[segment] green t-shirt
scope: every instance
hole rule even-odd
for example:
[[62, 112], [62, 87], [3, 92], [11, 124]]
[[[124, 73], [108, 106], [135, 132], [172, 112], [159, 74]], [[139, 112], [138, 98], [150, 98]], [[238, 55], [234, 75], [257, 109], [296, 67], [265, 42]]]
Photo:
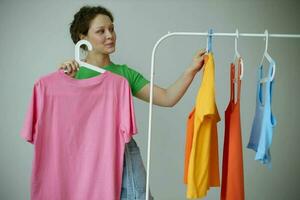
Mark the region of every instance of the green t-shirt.
[[[121, 65], [112, 63], [112, 64], [103, 67], [104, 69], [116, 74], [120, 75], [127, 79], [131, 88], [132, 95], [134, 95], [147, 84], [149, 83], [149, 81], [143, 77], [140, 73], [130, 68], [126, 65]], [[75, 76], [76, 79], [85, 79], [89, 78], [94, 77], [100, 74], [99, 72], [98, 72], [84, 67], [80, 67]]]

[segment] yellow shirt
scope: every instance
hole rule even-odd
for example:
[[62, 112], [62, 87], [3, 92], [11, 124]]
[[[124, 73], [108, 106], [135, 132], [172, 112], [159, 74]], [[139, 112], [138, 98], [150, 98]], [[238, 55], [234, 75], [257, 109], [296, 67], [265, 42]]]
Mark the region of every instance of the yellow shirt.
[[212, 53], [208, 53], [205, 57], [205, 61], [202, 82], [197, 95], [194, 115], [194, 129], [192, 145], [188, 167], [187, 194], [186, 193], [187, 198], [201, 198], [205, 196], [209, 187], [220, 186], [219, 173], [218, 145], [217, 126], [217, 122], [221, 120], [217, 109], [215, 100], [214, 59]]

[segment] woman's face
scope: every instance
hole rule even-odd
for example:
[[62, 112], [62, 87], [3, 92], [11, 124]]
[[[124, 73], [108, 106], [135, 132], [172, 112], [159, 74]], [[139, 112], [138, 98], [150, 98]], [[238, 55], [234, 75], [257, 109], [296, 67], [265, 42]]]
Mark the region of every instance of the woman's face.
[[85, 39], [92, 43], [93, 49], [93, 51], [95, 51], [98, 53], [106, 54], [110, 54], [114, 52], [115, 51], [116, 35], [115, 31], [114, 30], [114, 26], [112, 22], [109, 17], [105, 15], [99, 14], [91, 21], [90, 27], [88, 31], [88, 35], [81, 39]]

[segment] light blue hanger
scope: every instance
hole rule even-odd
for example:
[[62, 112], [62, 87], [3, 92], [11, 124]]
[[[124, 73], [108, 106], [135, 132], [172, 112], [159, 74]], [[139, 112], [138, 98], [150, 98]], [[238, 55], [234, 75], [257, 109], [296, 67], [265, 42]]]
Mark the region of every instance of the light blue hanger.
[[212, 38], [213, 30], [211, 28], [208, 30], [207, 45], [207, 49], [206, 47], [207, 52], [211, 52], [212, 50]]

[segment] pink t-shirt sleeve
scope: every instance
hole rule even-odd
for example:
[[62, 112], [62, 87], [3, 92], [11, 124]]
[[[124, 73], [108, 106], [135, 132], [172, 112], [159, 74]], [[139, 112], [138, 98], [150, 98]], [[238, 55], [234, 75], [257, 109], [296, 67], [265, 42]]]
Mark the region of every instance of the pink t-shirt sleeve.
[[42, 100], [41, 87], [41, 83], [38, 81], [36, 81], [33, 88], [32, 93], [31, 99], [29, 103], [25, 117], [24, 123], [20, 133], [21, 137], [27, 141], [28, 142], [34, 144], [35, 142], [36, 137], [37, 133], [37, 127], [39, 120], [42, 107]]
[[137, 129], [136, 125], [134, 108], [132, 96], [130, 86], [129, 88], [128, 82], [126, 82], [121, 90], [120, 107], [120, 128], [121, 133], [123, 136], [126, 143], [128, 143], [131, 139], [133, 135], [137, 133]]

